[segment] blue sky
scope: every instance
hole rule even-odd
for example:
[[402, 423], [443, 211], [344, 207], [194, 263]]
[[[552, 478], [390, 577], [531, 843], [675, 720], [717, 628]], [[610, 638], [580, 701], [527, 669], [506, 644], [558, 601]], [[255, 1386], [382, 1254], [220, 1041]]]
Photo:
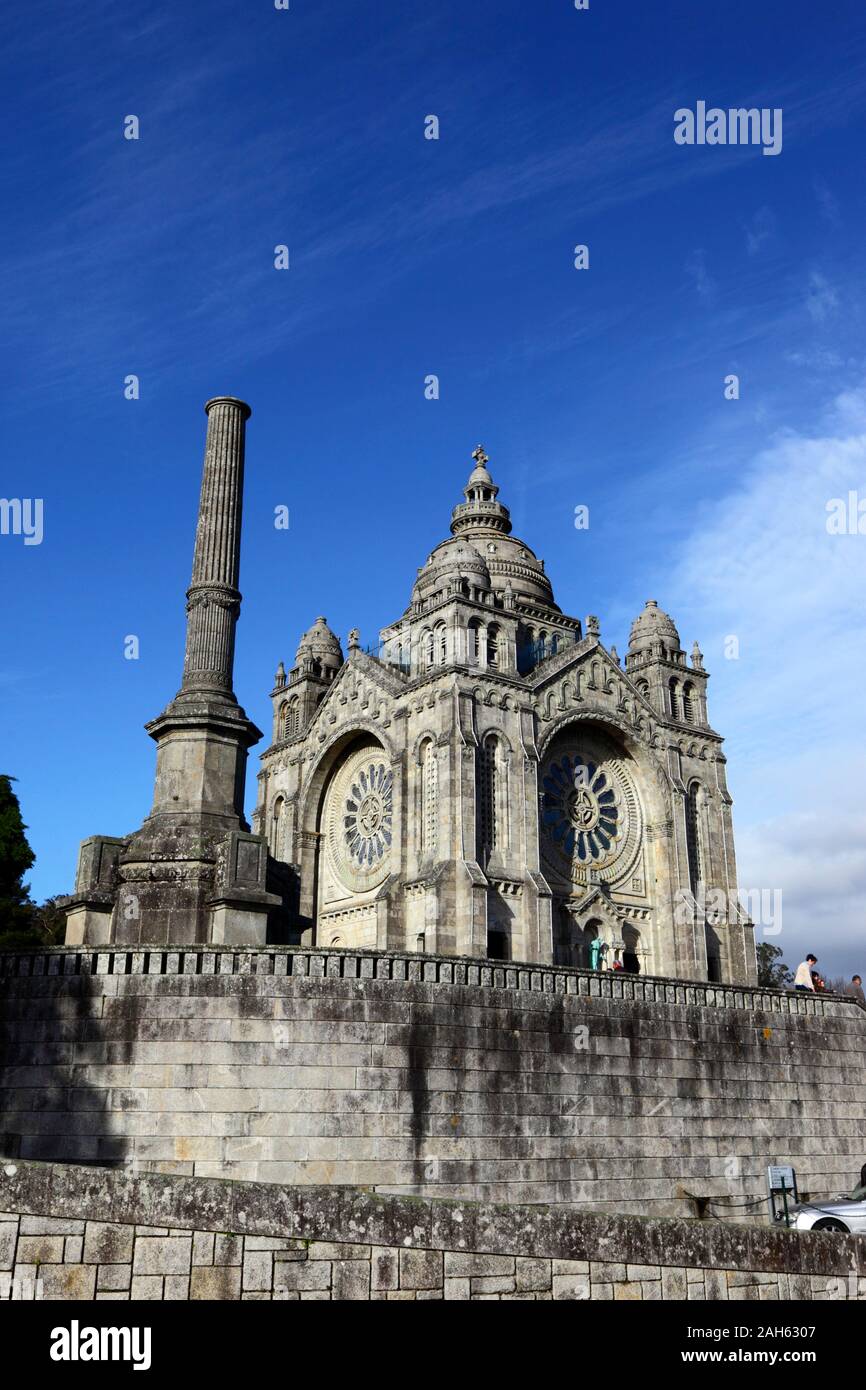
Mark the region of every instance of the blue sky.
[[[150, 808], [155, 748], [142, 729], [178, 688], [207, 398], [228, 392], [251, 402], [236, 689], [250, 716], [267, 729], [272, 672], [320, 612], [343, 637], [356, 624], [366, 643], [405, 607], [416, 568], [445, 533], [477, 443], [484, 442], [517, 530], [544, 558], [565, 611], [601, 616], [603, 639], [625, 651], [629, 622], [651, 595], [705, 651], [712, 723], [725, 736], [743, 886], [783, 889], [785, 957], [813, 948], [829, 974], [866, 967], [866, 813], [863, 808], [866, 536], [827, 536], [826, 500], [866, 489], [865, 12], [861, 3], [595, 1], [582, 13], [568, 0], [437, 0], [418, 6], [390, 0], [293, 0], [287, 13], [262, 0], [70, 7], [36, 1], [6, 16], [2, 57], [5, 128], [0, 276], [3, 297], [3, 496], [44, 498], [43, 544], [2, 535], [2, 766], [15, 776], [35, 853], [34, 897], [69, 891], [81, 837], [131, 832]], [[697, 103], [783, 108], [783, 151], [674, 144], [674, 110]], [[290, 246], [291, 270], [273, 269], [275, 244]], [[573, 269], [574, 244], [590, 246], [590, 270]], [[140, 636], [141, 660], [124, 660], [123, 637]], [[272, 528], [274, 506], [290, 507], [289, 532]], [[740, 400], [723, 399], [726, 374], [740, 375]], [[140, 376], [141, 400], [124, 400], [126, 374]], [[122, 139], [127, 114], [140, 117], [140, 140]], [[440, 400], [424, 400], [426, 374], [440, 376]], [[589, 531], [573, 528], [576, 504], [590, 506]], [[423, 139], [426, 115], [439, 116], [440, 140]], [[741, 655], [726, 660], [724, 640], [734, 634]]]

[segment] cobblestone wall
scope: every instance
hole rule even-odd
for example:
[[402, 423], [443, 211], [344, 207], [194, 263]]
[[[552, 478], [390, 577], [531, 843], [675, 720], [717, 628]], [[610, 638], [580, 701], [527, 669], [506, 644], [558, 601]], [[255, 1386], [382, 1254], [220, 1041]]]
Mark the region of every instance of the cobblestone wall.
[[866, 1121], [866, 1013], [850, 1000], [540, 967], [377, 953], [199, 948], [187, 950], [65, 950], [0, 957], [0, 1146], [12, 1156], [73, 1162], [128, 1163], [141, 1170], [288, 1183], [344, 1183], [390, 1191], [495, 1201], [585, 1204], [601, 1211], [693, 1216], [704, 1202], [712, 1214], [741, 1213], [764, 1197], [767, 1162], [794, 1163], [802, 1192], [818, 1197], [849, 1190], [859, 1174]]
[[[866, 1299], [866, 1239], [671, 1221], [650, 1221], [440, 1202], [311, 1188], [294, 1192], [257, 1185], [154, 1177], [134, 1179], [112, 1173], [6, 1161], [0, 1179], [0, 1217], [0, 1299], [149, 1300], [687, 1300]], [[168, 1224], [155, 1226], [133, 1218], [158, 1214]]]

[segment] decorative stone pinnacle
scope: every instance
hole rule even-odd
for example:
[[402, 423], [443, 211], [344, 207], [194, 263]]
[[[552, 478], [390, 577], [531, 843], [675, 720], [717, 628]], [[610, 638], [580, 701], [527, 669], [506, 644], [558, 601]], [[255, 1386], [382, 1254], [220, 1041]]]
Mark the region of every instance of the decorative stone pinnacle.
[[348, 639], [349, 650], [354, 650], [359, 648], [360, 642], [360, 631], [356, 628], [349, 630]]
[[472, 453], [472, 457], [478, 466], [485, 466], [489, 461], [489, 457], [486, 453], [482, 445], [478, 445]]

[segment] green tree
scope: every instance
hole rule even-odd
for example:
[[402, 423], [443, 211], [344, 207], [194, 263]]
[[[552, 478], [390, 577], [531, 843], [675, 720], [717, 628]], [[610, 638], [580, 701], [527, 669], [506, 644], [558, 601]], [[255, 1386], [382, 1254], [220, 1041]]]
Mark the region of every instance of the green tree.
[[763, 942], [758, 945], [756, 949], [758, 972], [758, 986], [765, 988], [783, 989], [793, 983], [794, 975], [781, 958], [783, 954], [782, 949], [767, 942]]
[[0, 950], [30, 950], [63, 942], [65, 916], [53, 898], [38, 907], [30, 900], [29, 885], [24, 882], [24, 877], [35, 861], [35, 856], [27, 840], [18, 799], [12, 787], [13, 777], [0, 774]]
[[24, 883], [24, 876], [34, 863], [35, 856], [27, 840], [18, 799], [12, 787], [12, 777], [0, 774], [0, 934], [25, 928], [30, 924], [32, 908], [29, 896], [29, 885]]

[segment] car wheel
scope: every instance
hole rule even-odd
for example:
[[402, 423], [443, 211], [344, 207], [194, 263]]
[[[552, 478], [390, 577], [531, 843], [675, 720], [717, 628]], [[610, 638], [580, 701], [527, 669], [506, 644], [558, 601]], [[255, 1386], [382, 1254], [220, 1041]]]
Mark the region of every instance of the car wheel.
[[834, 1231], [848, 1233], [848, 1228], [845, 1224], [838, 1220], [830, 1218], [825, 1218], [814, 1223], [811, 1229], [815, 1231]]

